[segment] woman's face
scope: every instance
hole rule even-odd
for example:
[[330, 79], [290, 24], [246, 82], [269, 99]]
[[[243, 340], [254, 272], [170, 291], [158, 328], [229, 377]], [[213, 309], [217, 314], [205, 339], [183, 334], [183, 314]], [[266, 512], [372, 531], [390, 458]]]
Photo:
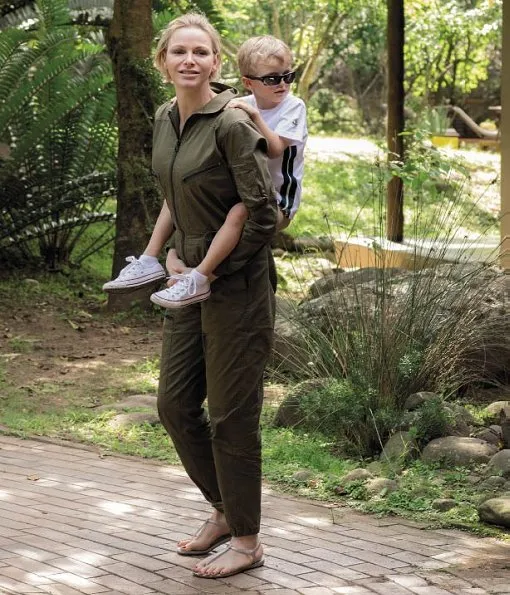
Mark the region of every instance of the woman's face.
[[165, 63], [169, 77], [176, 88], [188, 89], [199, 88], [209, 84], [209, 81], [218, 69], [219, 63], [218, 56], [214, 53], [211, 39], [207, 33], [200, 28], [192, 27], [184, 27], [175, 31], [168, 42]]

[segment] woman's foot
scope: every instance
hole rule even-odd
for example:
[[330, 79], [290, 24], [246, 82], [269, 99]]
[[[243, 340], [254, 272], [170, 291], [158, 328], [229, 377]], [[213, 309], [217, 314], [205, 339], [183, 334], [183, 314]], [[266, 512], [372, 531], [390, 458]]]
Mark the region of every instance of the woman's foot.
[[204, 555], [209, 553], [216, 547], [230, 540], [231, 537], [228, 525], [223, 514], [216, 511], [211, 518], [206, 521], [200, 528], [194, 537], [190, 539], [181, 540], [177, 545], [177, 552], [182, 555]]
[[232, 538], [231, 542], [227, 549], [215, 554], [196, 564], [193, 570], [193, 575], [203, 578], [222, 578], [230, 576], [262, 566], [264, 562], [263, 547], [259, 540], [258, 535], [244, 537]]

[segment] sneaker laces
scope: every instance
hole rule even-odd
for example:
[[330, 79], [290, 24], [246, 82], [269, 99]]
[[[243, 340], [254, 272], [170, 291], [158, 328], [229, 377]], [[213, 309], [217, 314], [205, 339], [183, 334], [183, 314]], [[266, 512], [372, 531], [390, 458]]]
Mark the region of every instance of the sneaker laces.
[[175, 279], [177, 280], [175, 284], [165, 290], [165, 293], [170, 297], [174, 297], [179, 298], [186, 295], [194, 296], [197, 292], [197, 286], [196, 279], [192, 275], [188, 274], [181, 274], [177, 273], [170, 276], [170, 279]]
[[130, 263], [121, 270], [118, 276], [118, 279], [122, 279], [131, 274], [131, 273], [135, 273], [142, 272], [143, 266], [141, 262], [134, 256], [128, 256], [125, 260]]

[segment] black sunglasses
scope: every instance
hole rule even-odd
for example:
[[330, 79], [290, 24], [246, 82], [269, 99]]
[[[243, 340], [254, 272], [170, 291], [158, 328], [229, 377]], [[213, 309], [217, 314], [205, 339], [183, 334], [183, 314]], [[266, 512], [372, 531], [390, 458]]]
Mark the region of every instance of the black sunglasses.
[[282, 80], [287, 84], [291, 84], [295, 80], [296, 72], [292, 71], [281, 75], [276, 75], [254, 76], [250, 76], [246, 75], [247, 79], [260, 81], [266, 86], [276, 86], [280, 84]]

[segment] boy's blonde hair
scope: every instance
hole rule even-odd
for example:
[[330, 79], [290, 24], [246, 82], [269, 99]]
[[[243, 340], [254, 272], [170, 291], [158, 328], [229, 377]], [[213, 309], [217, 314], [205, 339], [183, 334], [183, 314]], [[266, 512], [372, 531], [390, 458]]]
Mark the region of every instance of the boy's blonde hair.
[[237, 56], [238, 67], [242, 76], [256, 76], [255, 69], [260, 61], [272, 58], [278, 58], [281, 62], [288, 61], [290, 65], [292, 62], [292, 53], [290, 49], [282, 40], [270, 35], [264, 35], [251, 38], [244, 42], [239, 49]]
[[210, 38], [213, 52], [218, 58], [218, 68], [211, 78], [215, 79], [219, 76], [221, 68], [221, 40], [217, 31], [204, 15], [190, 12], [180, 16], [170, 22], [163, 31], [157, 45], [153, 63], [156, 68], [162, 75], [164, 82], [170, 82], [165, 64], [167, 50], [170, 39], [175, 32], [182, 28], [195, 28], [203, 30]]

